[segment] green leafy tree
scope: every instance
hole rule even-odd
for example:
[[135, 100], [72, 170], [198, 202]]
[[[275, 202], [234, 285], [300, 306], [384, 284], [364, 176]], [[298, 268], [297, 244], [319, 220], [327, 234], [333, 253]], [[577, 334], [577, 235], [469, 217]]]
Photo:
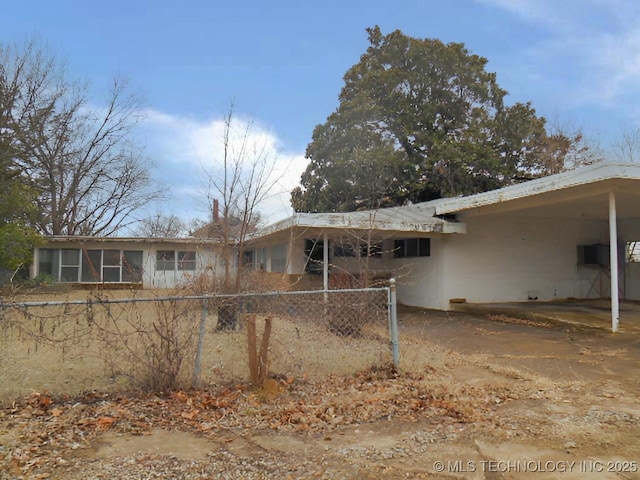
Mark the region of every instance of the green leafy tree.
[[34, 202], [35, 196], [18, 168], [13, 164], [11, 150], [0, 134], [0, 268], [14, 271], [23, 265], [30, 264], [33, 246], [39, 243], [41, 238], [37, 231], [32, 225], [37, 215]]
[[521, 103], [505, 106], [506, 91], [498, 86], [495, 74], [486, 71], [487, 59], [472, 54], [460, 43], [443, 44], [440, 40], [411, 38], [398, 30], [384, 36], [378, 27], [367, 29], [370, 45], [358, 63], [346, 72], [337, 110], [329, 116], [326, 122], [316, 127], [306, 153], [310, 163], [301, 178], [301, 186], [292, 191], [292, 203], [295, 211], [347, 211], [362, 208], [374, 208], [484, 191], [548, 173], [548, 166], [540, 157], [548, 141], [544, 118], [538, 117], [529, 103]]

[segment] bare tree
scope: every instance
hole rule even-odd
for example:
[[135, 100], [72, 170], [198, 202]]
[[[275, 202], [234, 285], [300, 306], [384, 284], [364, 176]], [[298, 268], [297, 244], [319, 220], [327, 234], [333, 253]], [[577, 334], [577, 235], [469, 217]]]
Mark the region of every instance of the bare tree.
[[232, 104], [225, 116], [221, 135], [218, 139], [221, 147], [219, 157], [214, 159], [214, 165], [206, 170], [206, 194], [209, 206], [217, 199], [220, 203], [221, 239], [224, 245], [223, 252], [225, 272], [224, 279], [225, 289], [239, 291], [241, 283], [240, 265], [235, 274], [232, 267], [237, 255], [243, 251], [247, 237], [253, 230], [259, 218], [258, 206], [267, 198], [278, 179], [274, 179], [275, 162], [278, 154], [274, 149], [267, 136], [254, 131], [253, 121], [246, 122], [235, 117]]
[[548, 132], [543, 140], [543, 144], [539, 154], [539, 163], [544, 169], [546, 174], [553, 174], [574, 169], [581, 166], [593, 164], [603, 160], [604, 155], [598, 144], [591, 141], [583, 134], [581, 130], [573, 127], [568, 122], [552, 121], [548, 121]]
[[141, 220], [134, 233], [138, 236], [157, 238], [175, 238], [187, 236], [188, 228], [185, 222], [175, 215], [164, 215], [158, 212]]
[[88, 98], [88, 84], [68, 81], [63, 66], [55, 57], [33, 43], [22, 46], [0, 47], [0, 128], [10, 139], [16, 162], [26, 174], [37, 193], [37, 204], [41, 214], [37, 226], [44, 235], [109, 235], [134, 221], [129, 215], [135, 210], [160, 197], [160, 191], [153, 187], [142, 151], [132, 140], [132, 132], [139, 119], [141, 103], [139, 96], [128, 93], [127, 83], [120, 78], [114, 79], [104, 107], [97, 108], [90, 105]]
[[640, 127], [633, 130], [629, 129], [622, 132], [620, 140], [614, 145], [614, 154], [618, 161], [633, 163], [640, 161]]

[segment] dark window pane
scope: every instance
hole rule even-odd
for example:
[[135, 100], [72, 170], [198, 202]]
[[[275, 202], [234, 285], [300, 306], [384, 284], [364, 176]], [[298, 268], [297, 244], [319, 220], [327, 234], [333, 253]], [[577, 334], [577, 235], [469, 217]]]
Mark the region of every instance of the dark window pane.
[[102, 250], [83, 250], [82, 269], [82, 282], [100, 282], [101, 278], [102, 264], [101, 266]]
[[40, 249], [38, 255], [38, 275], [48, 275], [52, 276], [58, 281], [59, 257], [59, 249]]
[[120, 250], [104, 250], [103, 261], [104, 266], [119, 266], [121, 261]]
[[305, 252], [306, 258], [305, 271], [308, 273], [323, 273], [324, 243], [320, 241], [309, 239], [305, 239]]
[[157, 251], [157, 257], [156, 270], [162, 271], [171, 270], [175, 270], [175, 251]]
[[395, 240], [394, 243], [394, 257], [397, 258], [402, 258], [406, 256], [405, 240]]
[[63, 266], [61, 269], [61, 275], [60, 282], [78, 282], [79, 272], [78, 273], [79, 268], [77, 266], [65, 267]]
[[356, 253], [352, 245], [348, 243], [335, 243], [333, 248], [333, 252], [335, 257], [355, 257]]
[[122, 269], [122, 282], [142, 283], [142, 267], [143, 251], [124, 251], [124, 255]]
[[196, 252], [178, 252], [178, 270], [196, 270]]
[[361, 245], [361, 257], [381, 257], [382, 253], [382, 242], [372, 242], [370, 243], [365, 243]]
[[104, 282], [120, 282], [120, 267], [104, 267], [103, 270], [103, 276]]
[[71, 266], [75, 266], [79, 265], [79, 249], [61, 249], [61, 256], [62, 254], [61, 261], [62, 265]]
[[406, 242], [406, 256], [409, 257], [417, 257], [418, 255], [418, 239], [407, 239]]
[[430, 256], [430, 238], [420, 238], [419, 241], [419, 255], [423, 257]]

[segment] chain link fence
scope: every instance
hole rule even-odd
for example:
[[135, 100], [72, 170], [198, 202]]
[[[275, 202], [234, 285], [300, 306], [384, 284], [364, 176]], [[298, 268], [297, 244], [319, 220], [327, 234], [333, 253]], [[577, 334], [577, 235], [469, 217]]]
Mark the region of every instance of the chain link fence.
[[315, 378], [354, 373], [364, 369], [398, 363], [397, 320], [395, 314], [395, 292], [393, 286], [380, 288], [231, 295], [161, 296], [144, 297], [127, 292], [128, 298], [98, 291], [91, 293], [87, 299], [0, 303], [0, 357], [3, 367], [0, 377], [0, 397], [10, 397], [41, 390], [70, 394], [88, 390], [108, 390], [135, 387], [163, 390], [191, 385], [202, 386], [249, 379], [256, 384], [271, 375], [282, 378]]

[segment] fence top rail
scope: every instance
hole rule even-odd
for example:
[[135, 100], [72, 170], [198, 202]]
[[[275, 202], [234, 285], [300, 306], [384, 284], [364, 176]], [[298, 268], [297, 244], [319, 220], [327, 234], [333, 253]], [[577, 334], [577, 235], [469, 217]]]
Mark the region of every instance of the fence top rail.
[[135, 298], [115, 299], [88, 298], [84, 300], [46, 301], [20, 302], [6, 302], [0, 296], [0, 309], [9, 308], [23, 308], [74, 305], [109, 304], [115, 304], [145, 302], [168, 301], [199, 300], [206, 300], [230, 298], [263, 296], [264, 297], [290, 296], [306, 294], [341, 293], [347, 293], [375, 291], [389, 291], [389, 287], [373, 287], [371, 288], [320, 290], [298, 291], [268, 292], [241, 293], [233, 294], [215, 294], [172, 296], [144, 297]]

